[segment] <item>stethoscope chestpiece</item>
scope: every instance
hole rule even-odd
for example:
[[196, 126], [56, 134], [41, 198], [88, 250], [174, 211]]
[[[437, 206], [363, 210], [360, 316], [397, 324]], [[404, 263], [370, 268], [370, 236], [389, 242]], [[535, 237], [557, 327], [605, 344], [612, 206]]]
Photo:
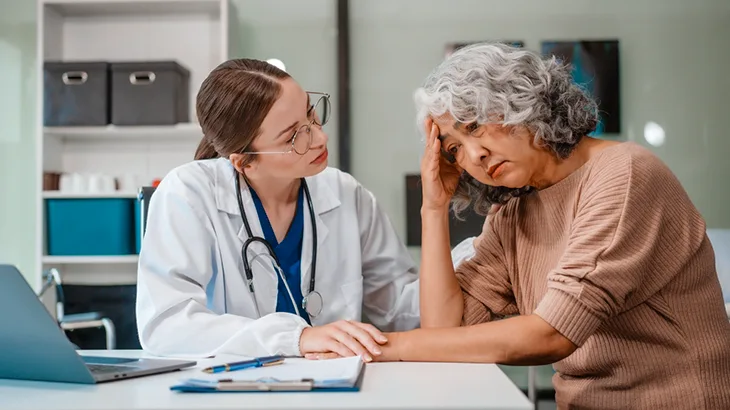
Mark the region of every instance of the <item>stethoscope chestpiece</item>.
[[307, 313], [311, 317], [317, 317], [321, 313], [323, 306], [323, 299], [321, 295], [318, 291], [314, 290], [304, 297], [302, 302], [302, 306]]

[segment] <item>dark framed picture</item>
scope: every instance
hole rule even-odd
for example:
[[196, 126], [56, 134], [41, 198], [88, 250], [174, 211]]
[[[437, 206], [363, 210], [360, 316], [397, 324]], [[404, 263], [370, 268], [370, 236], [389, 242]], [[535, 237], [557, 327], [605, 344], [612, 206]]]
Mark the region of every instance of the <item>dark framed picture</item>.
[[554, 56], [559, 60], [571, 64], [573, 80], [578, 84], [585, 88], [598, 103], [600, 121], [596, 131], [591, 135], [596, 136], [604, 134], [617, 134], [621, 132], [620, 103], [619, 48], [619, 40], [595, 40], [591, 41], [544, 41], [541, 48], [542, 54], [546, 56]]
[[[469, 45], [482, 43], [478, 41], [473, 42], [458, 42], [450, 43], [446, 45], [445, 53], [445, 57], [449, 57], [452, 54], [457, 50], [464, 47]], [[503, 40], [498, 42], [509, 45], [513, 47], [521, 48], [524, 47], [524, 42], [517, 40], [511, 41], [513, 40]], [[483, 41], [484, 42], [488, 41]]]

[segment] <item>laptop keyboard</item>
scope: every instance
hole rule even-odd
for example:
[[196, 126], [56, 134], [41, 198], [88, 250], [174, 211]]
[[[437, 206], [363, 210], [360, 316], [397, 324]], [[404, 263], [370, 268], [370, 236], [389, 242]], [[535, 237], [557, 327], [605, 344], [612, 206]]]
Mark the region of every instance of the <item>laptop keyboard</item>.
[[87, 366], [93, 374], [100, 374], [117, 373], [132, 370], [127, 366], [121, 366], [101, 364], [87, 364]]

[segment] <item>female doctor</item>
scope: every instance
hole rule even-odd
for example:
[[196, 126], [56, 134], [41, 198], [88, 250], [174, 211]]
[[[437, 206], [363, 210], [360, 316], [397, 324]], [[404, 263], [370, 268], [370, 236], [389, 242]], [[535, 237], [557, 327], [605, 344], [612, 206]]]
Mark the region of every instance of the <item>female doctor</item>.
[[[328, 120], [330, 104], [327, 94], [304, 91], [287, 73], [265, 62], [243, 58], [224, 62], [210, 73], [197, 95], [197, 114], [204, 136], [193, 161], [179, 167], [167, 174], [150, 201], [147, 226], [138, 265], [137, 322], [142, 348], [157, 355], [205, 357], [224, 353], [250, 356], [331, 354], [342, 356], [361, 355], [368, 362], [381, 353], [379, 346], [386, 342], [382, 331], [413, 329], [419, 325], [417, 269], [373, 195], [349, 175], [327, 166], [327, 136], [321, 128]], [[358, 322], [364, 316], [372, 325]]]

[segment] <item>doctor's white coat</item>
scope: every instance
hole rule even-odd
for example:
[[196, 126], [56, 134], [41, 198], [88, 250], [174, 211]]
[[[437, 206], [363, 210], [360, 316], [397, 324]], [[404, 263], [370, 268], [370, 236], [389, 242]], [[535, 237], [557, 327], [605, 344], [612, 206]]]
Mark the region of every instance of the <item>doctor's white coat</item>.
[[[137, 320], [140, 339], [143, 349], [158, 355], [205, 357], [224, 353], [250, 356], [299, 355], [299, 338], [307, 322], [293, 314], [275, 312], [277, 296], [277, 275], [263, 257], [252, 262], [256, 295], [262, 318], [257, 317], [254, 300], [244, 280], [241, 248], [247, 237], [237, 204], [233, 166], [227, 158], [190, 162], [173, 170], [162, 181], [151, 200], [138, 268]], [[317, 247], [316, 288], [324, 299], [323, 311], [311, 321], [317, 326], [343, 319], [369, 322], [384, 331], [413, 329], [419, 325], [419, 293], [416, 267], [385, 213], [379, 207], [373, 195], [348, 174], [329, 168], [307, 180], [315, 210], [318, 239]], [[311, 272], [312, 236], [309, 210], [305, 203], [301, 282], [302, 294], [306, 296]], [[243, 203], [254, 235], [264, 237], [247, 185], [242, 182]], [[265, 250], [261, 244], [250, 246], [249, 258]]]

